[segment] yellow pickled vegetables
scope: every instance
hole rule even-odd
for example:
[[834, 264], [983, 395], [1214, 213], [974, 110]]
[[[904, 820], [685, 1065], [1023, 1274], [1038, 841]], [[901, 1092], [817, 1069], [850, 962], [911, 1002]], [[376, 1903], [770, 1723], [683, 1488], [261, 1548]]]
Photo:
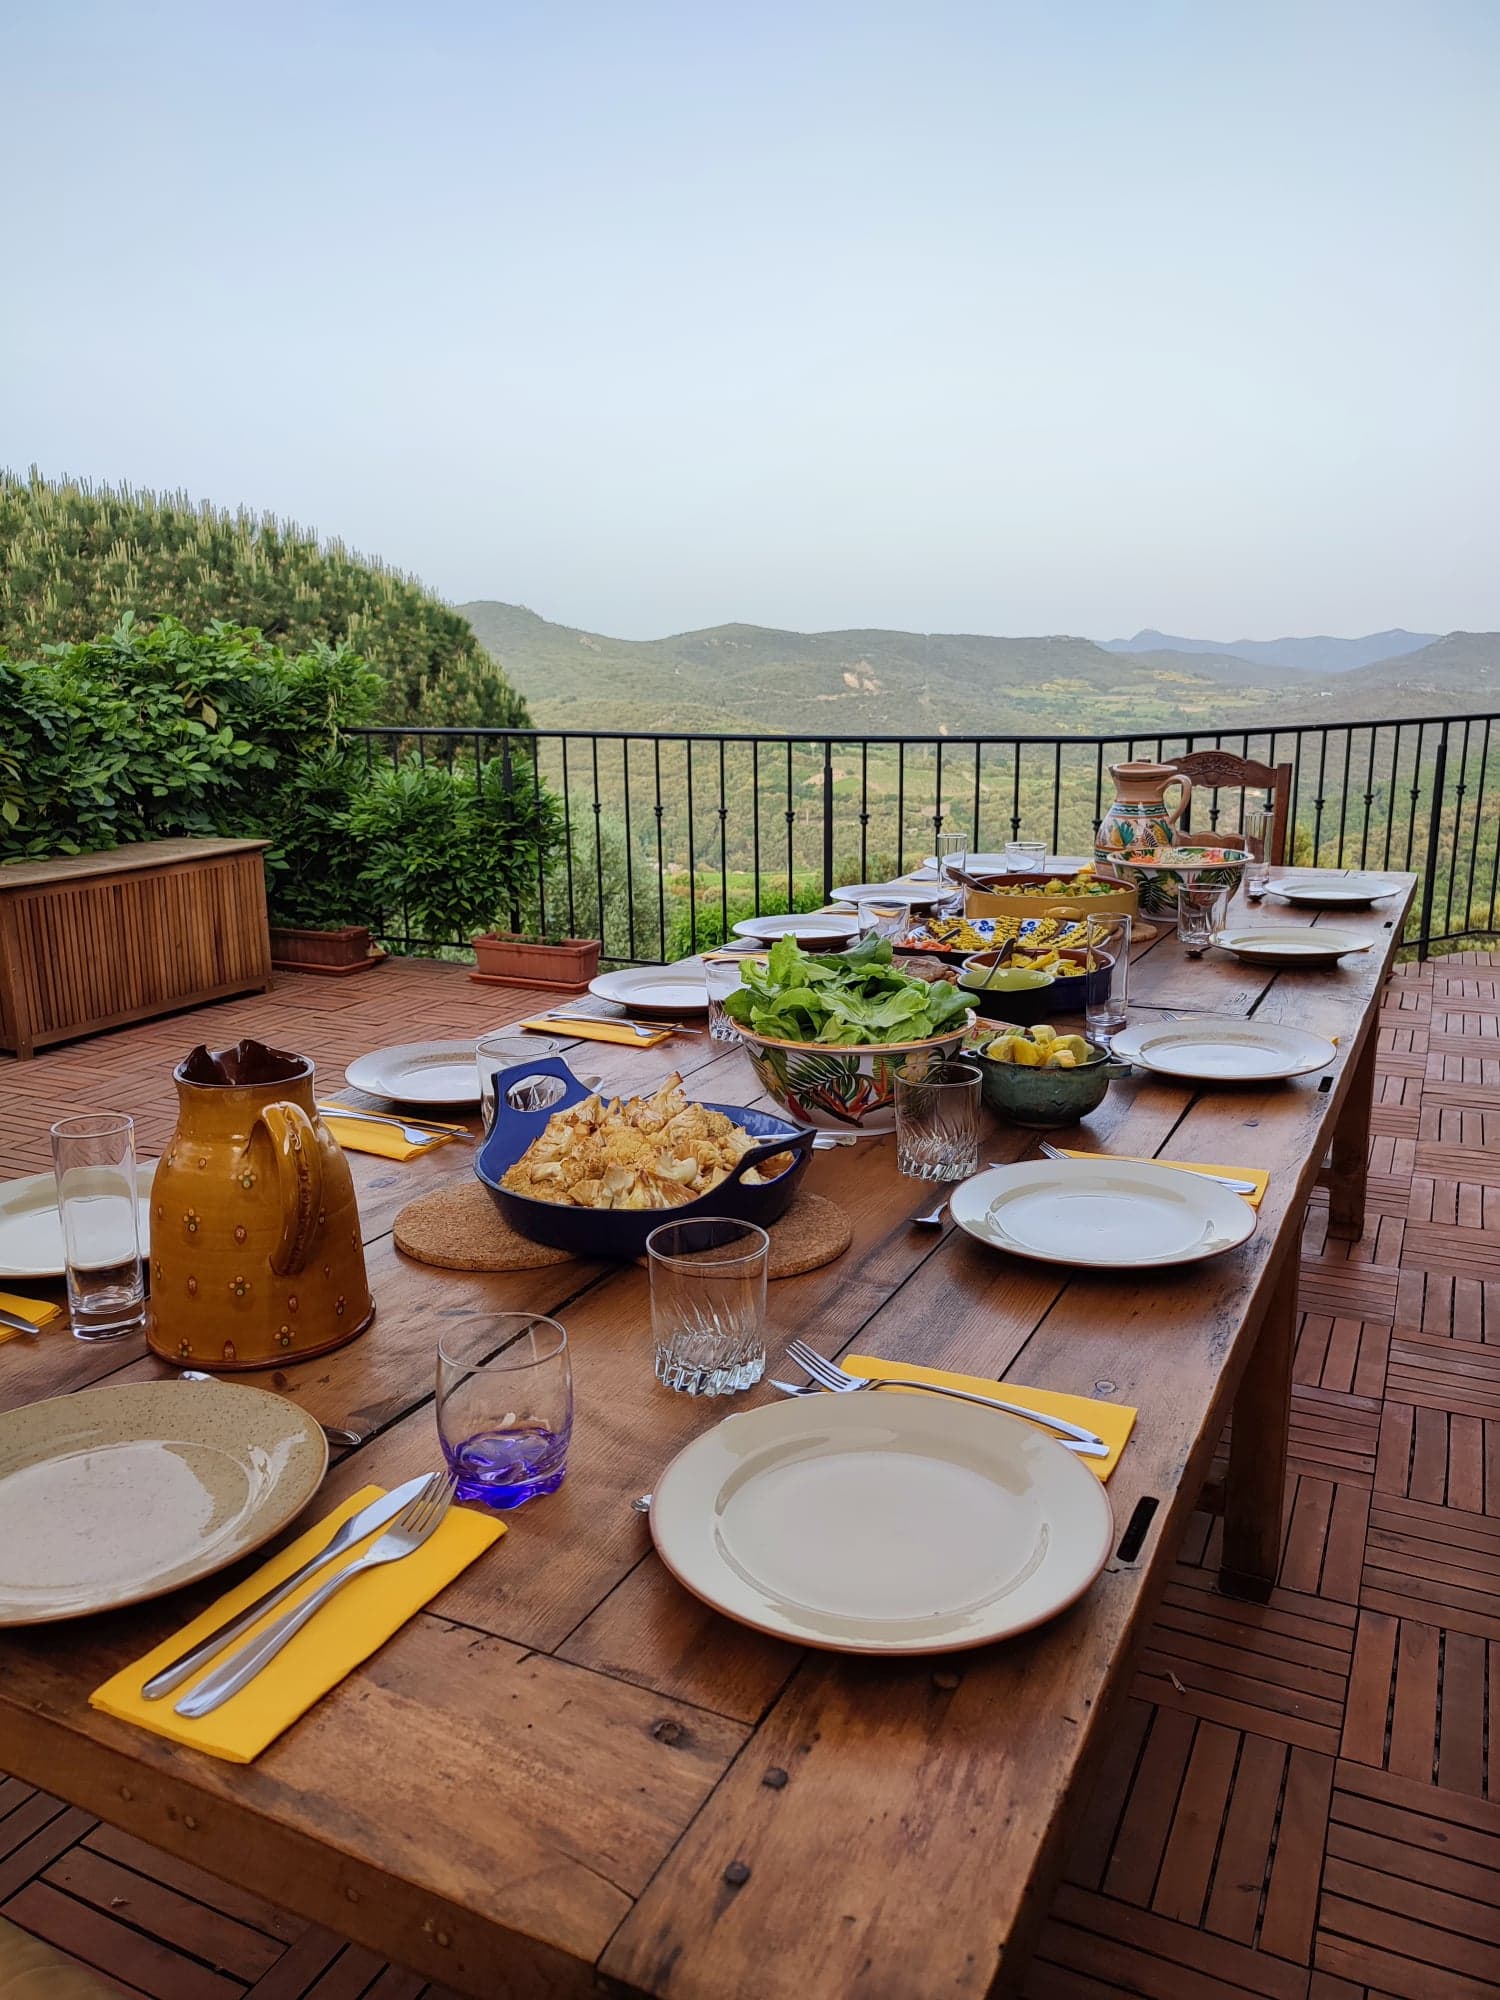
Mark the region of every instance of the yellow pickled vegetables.
[[1021, 1067], [1069, 1069], [1085, 1065], [1099, 1059], [1101, 1052], [1093, 1047], [1080, 1034], [1060, 1035], [1050, 1025], [1040, 1024], [1029, 1031], [1013, 1030], [989, 1042], [981, 1051], [991, 1059]]

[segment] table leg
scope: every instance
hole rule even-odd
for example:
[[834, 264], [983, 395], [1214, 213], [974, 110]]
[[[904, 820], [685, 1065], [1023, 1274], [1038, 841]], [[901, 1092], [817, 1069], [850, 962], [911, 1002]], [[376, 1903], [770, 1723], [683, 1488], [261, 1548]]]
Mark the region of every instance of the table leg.
[[1294, 1352], [1298, 1318], [1298, 1275], [1301, 1230], [1289, 1232], [1273, 1281], [1265, 1316], [1233, 1404], [1229, 1462], [1224, 1491], [1224, 1540], [1219, 1585], [1226, 1594], [1263, 1601], [1269, 1596], [1279, 1565]]
[[1329, 1235], [1340, 1239], [1358, 1240], [1364, 1233], [1370, 1135], [1378, 1040], [1378, 1020], [1372, 1023], [1352, 1077], [1348, 1096], [1333, 1131], [1326, 1181], [1329, 1191]]

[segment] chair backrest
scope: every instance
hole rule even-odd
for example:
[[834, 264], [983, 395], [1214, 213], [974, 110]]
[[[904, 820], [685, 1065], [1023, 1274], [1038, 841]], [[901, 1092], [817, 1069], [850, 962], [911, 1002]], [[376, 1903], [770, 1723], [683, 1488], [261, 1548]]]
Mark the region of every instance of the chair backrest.
[[[1173, 767], [1189, 778], [1195, 787], [1215, 791], [1223, 788], [1267, 792], [1271, 801], [1272, 825], [1268, 852], [1264, 857], [1272, 866], [1285, 864], [1290, 831], [1289, 822], [1293, 767], [1289, 762], [1272, 766], [1229, 752], [1215, 749], [1188, 753], [1172, 758]], [[1219, 830], [1215, 828], [1214, 839], [1223, 838]]]

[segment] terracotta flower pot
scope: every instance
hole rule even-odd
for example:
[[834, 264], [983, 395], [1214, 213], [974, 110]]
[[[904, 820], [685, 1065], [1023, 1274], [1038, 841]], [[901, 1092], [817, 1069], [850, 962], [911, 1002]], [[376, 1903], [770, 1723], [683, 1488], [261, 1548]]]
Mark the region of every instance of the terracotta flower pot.
[[472, 940], [478, 967], [471, 977], [484, 983], [541, 988], [585, 989], [597, 972], [601, 948], [599, 940], [568, 939], [555, 943], [535, 943], [514, 934], [493, 932], [476, 935]]
[[386, 956], [383, 949], [372, 944], [368, 927], [350, 926], [332, 930], [274, 926], [270, 930], [272, 964], [279, 969], [304, 971], [334, 976], [367, 970], [383, 962]]

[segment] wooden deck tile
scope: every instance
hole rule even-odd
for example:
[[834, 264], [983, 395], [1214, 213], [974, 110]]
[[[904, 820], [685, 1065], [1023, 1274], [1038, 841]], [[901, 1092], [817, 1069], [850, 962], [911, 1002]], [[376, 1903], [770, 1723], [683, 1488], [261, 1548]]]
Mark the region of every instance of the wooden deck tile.
[[[1500, 1990], [1500, 952], [1397, 967], [1382, 1010], [1367, 1229], [1357, 1244], [1328, 1237], [1326, 1202], [1314, 1203], [1304, 1236], [1291, 1458], [1280, 1581], [1267, 1605], [1246, 1605], [1218, 1594], [1219, 1522], [1196, 1514], [1068, 1853], [1064, 1879], [1024, 1989], [1031, 2000], [1468, 2000]], [[0, 1909], [144, 2000], [452, 2000], [408, 1973], [16, 1782], [0, 1778]], [[3, 1069], [9, 1118], [0, 1137], [0, 1174], [44, 1170], [50, 1119], [97, 1102], [102, 1077], [139, 1107], [144, 1150], [161, 1144], [174, 1119], [168, 1069], [198, 1039], [218, 1047], [249, 1031], [314, 1051], [327, 1088], [358, 1051], [423, 1032], [462, 1034], [522, 1017], [526, 996], [472, 985], [455, 966], [399, 961], [347, 983], [284, 975], [272, 993], [114, 1032]]]

